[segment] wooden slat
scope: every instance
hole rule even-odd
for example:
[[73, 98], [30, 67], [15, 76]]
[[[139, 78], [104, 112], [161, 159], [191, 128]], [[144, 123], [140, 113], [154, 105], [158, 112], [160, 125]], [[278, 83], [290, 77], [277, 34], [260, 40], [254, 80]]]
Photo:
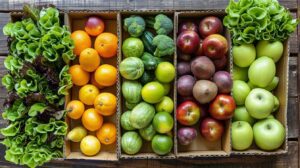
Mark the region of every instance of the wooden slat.
[[[120, 9], [124, 10], [133, 9], [166, 9], [187, 10], [210, 9], [223, 9], [228, 5], [229, 0], [207, 0], [203, 1], [197, 0], [158, 0], [112, 0], [108, 1], [104, 0], [63, 0], [65, 1], [59, 0], [23, 0], [25, 1], [17, 0], [10, 0], [0, 4], [0, 10], [4, 11], [13, 10], [18, 10], [22, 9], [24, 2], [29, 2], [37, 4], [44, 4], [51, 3], [62, 9], [67, 10], [71, 9], [90, 10], [115, 10]], [[280, 3], [286, 7], [293, 10], [297, 9], [297, 0], [279, 0]]]
[[7, 42], [7, 37], [3, 35], [3, 31], [2, 30], [4, 26], [10, 19], [10, 17], [8, 13], [0, 13], [0, 55], [4, 55], [8, 53]]
[[297, 64], [298, 62], [298, 57], [290, 57], [289, 60], [289, 96], [292, 97], [296, 97], [298, 94], [298, 83], [297, 79], [298, 73], [297, 74], [298, 68]]
[[[136, 167], [134, 168], [157, 167], [167, 168], [176, 167], [180, 168], [183, 167], [197, 167], [201, 166], [211, 168], [229, 168], [233, 167], [240, 168], [249, 168], [253, 167], [260, 168], [288, 168], [286, 167], [294, 168], [298, 167], [298, 141], [289, 141], [289, 151], [287, 155], [279, 156], [232, 156], [229, 158], [221, 158], [219, 157], [209, 158], [187, 159], [169, 160], [121, 160], [118, 162], [92, 161], [86, 160], [60, 160], [52, 161], [44, 165], [43, 167], [62, 167], [66, 168], [71, 167], [94, 167], [109, 168], [114, 167], [129, 168]], [[4, 161], [3, 157], [4, 153], [4, 146], [0, 144], [0, 163], [1, 167], [16, 166]]]
[[299, 134], [299, 123], [298, 119], [299, 115], [299, 109], [298, 103], [299, 105], [298, 98], [289, 98], [288, 101], [288, 111], [287, 115], [288, 127], [288, 138], [298, 138]]

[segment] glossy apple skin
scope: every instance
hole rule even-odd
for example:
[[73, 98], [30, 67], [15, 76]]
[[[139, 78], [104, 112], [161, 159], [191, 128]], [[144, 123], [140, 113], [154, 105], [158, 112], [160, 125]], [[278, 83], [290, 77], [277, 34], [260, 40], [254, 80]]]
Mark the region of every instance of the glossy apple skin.
[[217, 34], [212, 34], [204, 39], [203, 44], [202, 43], [203, 50], [206, 56], [210, 57], [212, 59], [219, 59], [225, 55], [227, 53], [228, 49], [228, 43], [225, 37], [221, 35]]
[[259, 41], [256, 46], [257, 55], [258, 57], [265, 56], [270, 57], [275, 63], [281, 58], [283, 54], [283, 50], [284, 48], [282, 42], [278, 41], [270, 42], [272, 41], [265, 41], [261, 40], [263, 41]]
[[248, 67], [244, 68], [242, 68], [234, 64], [233, 67], [233, 80], [241, 80], [246, 82], [247, 80], [248, 82]]
[[87, 30], [87, 29], [91, 31], [89, 32], [98, 32], [95, 34], [91, 34], [92, 36], [96, 36], [100, 34], [101, 33], [103, 33], [99, 30], [101, 29], [103, 30], [105, 29], [105, 25], [103, 21], [103, 20], [98, 17], [94, 16], [90, 16], [92, 17], [89, 17], [85, 25], [85, 30]]
[[177, 134], [178, 136], [178, 142], [182, 145], [189, 145], [197, 136], [197, 130], [195, 128], [191, 127], [183, 127], [179, 129]]
[[245, 106], [237, 106], [234, 112], [234, 115], [232, 119], [234, 121], [243, 121], [248, 122], [251, 126], [255, 123], [255, 119], [250, 115]]
[[209, 141], [216, 141], [220, 139], [221, 139], [222, 136], [224, 131], [224, 126], [222, 122], [212, 118], [208, 117], [208, 118], [203, 119], [200, 125], [200, 132], [204, 139], [208, 140]]
[[252, 44], [244, 44], [237, 46], [233, 46], [232, 51], [233, 60], [234, 64], [235, 64], [240, 67], [249, 67], [253, 61], [254, 61], [256, 57], [256, 53], [255, 46]]
[[227, 62], [227, 56], [223, 55], [225, 56], [223, 56], [219, 59], [216, 59], [212, 60], [215, 66], [216, 71], [223, 70], [224, 70], [225, 66], [226, 68]]
[[267, 87], [272, 81], [275, 76], [276, 72], [276, 66], [274, 62], [271, 58], [264, 56], [255, 60], [250, 66], [248, 72], [248, 76], [251, 83], [259, 87]]
[[233, 83], [230, 73], [229, 73], [226, 71], [218, 71], [214, 74], [213, 79], [214, 83], [215, 82], [218, 87], [218, 92], [221, 93], [226, 94], [230, 93], [233, 85]]
[[229, 119], [233, 116], [236, 105], [234, 100], [231, 96], [223, 94], [219, 94], [210, 105], [209, 110], [210, 115], [214, 118], [220, 120], [224, 120]]
[[250, 147], [253, 141], [253, 131], [251, 126], [248, 122], [244, 121], [237, 121], [232, 123], [232, 131], [231, 129], [232, 135], [231, 133], [232, 145], [233, 149], [238, 150], [245, 150]]
[[181, 23], [180, 23], [179, 27], [178, 31], [179, 29], [179, 33], [186, 31], [193, 31], [197, 33], [198, 33], [198, 28], [197, 24], [191, 21], [185, 21]]
[[200, 117], [200, 115], [201, 111], [199, 106], [195, 102], [187, 100], [179, 105], [177, 109], [176, 114], [177, 121], [181, 124], [186, 126], [190, 126], [195, 124], [199, 121]]
[[177, 39], [177, 46], [181, 52], [188, 54], [192, 54], [196, 52], [198, 48], [200, 41], [199, 35], [196, 32], [192, 31], [185, 31], [180, 33]]
[[254, 118], [259, 119], [263, 119], [270, 115], [273, 110], [275, 103], [274, 97], [272, 93], [264, 89], [260, 88], [254, 88], [256, 89], [252, 89], [251, 91], [248, 95], [245, 101], [245, 106], [250, 115]]
[[218, 17], [212, 16], [208, 16], [201, 20], [199, 26], [199, 32], [201, 36], [202, 37], [204, 38], [212, 34], [221, 34], [223, 30], [223, 26], [222, 22]]
[[251, 89], [248, 84], [244, 81], [238, 80], [234, 80], [233, 83], [232, 93], [233, 93], [232, 95], [234, 99], [236, 104], [239, 105], [244, 105], [245, 103], [245, 101], [247, 97], [251, 90]]
[[261, 120], [255, 123], [253, 127], [254, 137], [255, 142], [258, 147], [264, 150], [271, 151], [269, 150], [274, 150], [278, 148], [284, 143], [285, 137], [285, 129], [283, 125], [277, 120], [273, 118], [266, 118], [268, 119]]

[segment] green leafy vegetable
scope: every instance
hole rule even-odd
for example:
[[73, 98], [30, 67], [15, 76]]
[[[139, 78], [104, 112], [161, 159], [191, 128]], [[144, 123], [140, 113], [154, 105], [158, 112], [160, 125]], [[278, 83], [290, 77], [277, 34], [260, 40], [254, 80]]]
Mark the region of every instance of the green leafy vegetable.
[[279, 4], [278, 0], [241, 0], [237, 1], [233, 0], [230, 0], [230, 2], [226, 9], [227, 16], [224, 17], [223, 23], [231, 32], [234, 45], [238, 45], [244, 43], [252, 43], [258, 40], [266, 40], [277, 41], [275, 40], [283, 41], [289, 37], [293, 33], [296, 28], [298, 23], [298, 19], [293, 19], [289, 11]]
[[54, 158], [63, 157], [62, 149], [64, 142], [64, 137], [67, 131], [67, 125], [64, 121], [66, 113], [64, 109], [64, 99], [72, 85], [71, 77], [68, 73], [69, 68], [68, 63], [76, 57], [73, 53], [74, 43], [66, 26], [60, 26], [59, 11], [52, 7], [39, 9], [29, 5], [25, 5], [23, 9], [25, 13], [21, 21], [7, 23], [3, 28], [3, 33], [8, 36], [9, 49], [10, 55], [4, 60], [4, 65], [8, 72], [2, 79], [2, 84], [8, 91], [8, 95], [5, 101], [2, 117], [10, 122], [7, 127], [0, 130], [1, 134], [6, 138], [1, 142], [6, 146], [5, 159], [16, 164], [25, 165], [29, 167], [35, 167], [40, 166]]
[[16, 100], [13, 104], [12, 107], [6, 108], [2, 114], [2, 116], [3, 118], [8, 120], [11, 121], [15, 121], [23, 117], [24, 117], [24, 116], [27, 111], [26, 112], [26, 108], [25, 104], [24, 104], [22, 99], [20, 99]]

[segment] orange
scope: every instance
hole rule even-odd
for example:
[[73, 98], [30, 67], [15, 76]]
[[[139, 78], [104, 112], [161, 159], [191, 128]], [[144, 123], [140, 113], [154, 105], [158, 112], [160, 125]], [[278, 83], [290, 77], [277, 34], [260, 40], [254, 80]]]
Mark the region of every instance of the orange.
[[104, 92], [100, 94], [95, 98], [94, 105], [95, 109], [97, 109], [100, 114], [104, 116], [108, 116], [114, 114], [116, 111], [117, 104], [117, 100], [116, 96], [112, 94], [107, 92]]
[[79, 59], [79, 63], [82, 69], [88, 72], [92, 72], [96, 70], [100, 64], [100, 58], [96, 50], [92, 48], [85, 48], [80, 54]]
[[84, 31], [80, 30], [76, 30], [78, 31], [74, 31], [71, 35], [72, 40], [73, 39], [75, 47], [74, 50], [75, 55], [80, 55], [80, 54], [83, 50], [87, 48], [91, 48], [91, 42], [92, 44], [90, 36]]
[[80, 143], [80, 149], [83, 154], [88, 156], [92, 156], [97, 154], [100, 150], [101, 148], [101, 144], [98, 139], [94, 136], [93, 135], [89, 135], [85, 137], [84, 137]]
[[68, 117], [70, 117], [72, 119], [79, 119], [82, 115], [85, 109], [84, 104], [81, 102], [77, 100], [73, 100], [68, 103], [66, 108]]
[[95, 78], [96, 82], [102, 86], [111, 86], [115, 84], [117, 80], [117, 69], [113, 66], [108, 64], [104, 64], [100, 66], [99, 66], [95, 72]]
[[116, 126], [112, 123], [104, 123], [103, 125], [96, 133], [97, 138], [99, 139], [102, 144], [108, 145], [113, 143], [116, 142], [117, 131]]
[[94, 103], [95, 98], [98, 96], [99, 92], [98, 88], [96, 86], [89, 84], [87, 84], [80, 88], [79, 93], [79, 100], [82, 102], [87, 105], [93, 105]]
[[95, 131], [101, 128], [101, 127], [103, 123], [103, 117], [95, 110], [97, 109], [91, 108], [89, 109], [88, 109], [83, 113], [82, 118], [81, 120], [83, 125], [87, 130], [91, 131]]
[[96, 82], [95, 78], [95, 74], [94, 76], [95, 73], [92, 73], [90, 79], [90, 83], [95, 86], [99, 89], [102, 89], [106, 87], [102, 86]]
[[110, 58], [114, 56], [116, 56], [117, 52], [118, 44], [118, 39], [116, 35], [111, 33], [105, 32], [106, 33], [102, 33], [99, 35], [97, 37], [94, 44], [94, 47], [98, 52], [100, 56], [106, 58]]
[[105, 25], [102, 19], [96, 16], [93, 16], [89, 17], [85, 25], [85, 30], [88, 34], [92, 36], [96, 36], [103, 32], [105, 28]]
[[74, 65], [69, 68], [69, 72], [71, 75], [72, 80], [73, 84], [77, 85], [78, 86], [82, 86], [88, 83], [90, 78], [90, 77], [89, 73], [83, 70], [80, 65]]

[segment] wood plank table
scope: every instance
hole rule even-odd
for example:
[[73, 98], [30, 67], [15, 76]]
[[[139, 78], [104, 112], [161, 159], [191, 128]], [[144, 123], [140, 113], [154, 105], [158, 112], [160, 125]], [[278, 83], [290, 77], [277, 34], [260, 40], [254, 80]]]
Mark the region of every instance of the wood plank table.
[[[277, 156], [232, 156], [228, 158], [223, 157], [213, 158], [186, 159], [168, 160], [121, 160], [117, 162], [94, 161], [74, 160], [67, 160], [63, 161], [59, 160], [53, 161], [44, 165], [43, 167], [115, 167], [174, 167], [197, 167], [201, 166], [206, 167], [250, 167], [265, 168], [269, 167], [298, 168], [300, 164], [299, 153], [300, 149], [299, 128], [299, 109], [300, 105], [299, 100], [299, 85], [300, 77], [299, 73], [300, 53], [299, 49], [300, 43], [300, 26], [298, 26], [298, 30], [291, 36], [291, 44], [289, 86], [288, 119], [288, 133], [289, 147], [287, 155]], [[6, 73], [3, 62], [8, 53], [6, 38], [3, 34], [2, 31], [3, 26], [9, 21], [9, 12], [13, 10], [20, 10], [25, 2], [41, 5], [49, 3], [56, 5], [59, 9], [66, 10], [122, 10], [147, 9], [152, 10], [159, 9], [182, 10], [217, 9], [224, 9], [228, 3], [228, 0], [141, 0], [70, 0], [0, 0], [0, 78]], [[294, 17], [300, 17], [300, 0], [278, 0], [281, 4], [290, 9]], [[4, 156], [5, 147], [0, 144], [0, 167], [18, 167], [5, 161]], [[2, 105], [7, 93], [5, 89], [0, 83], [0, 109], [2, 109]], [[0, 127], [4, 127], [6, 124], [5, 120], [0, 119]], [[0, 140], [4, 138], [0, 134]]]

